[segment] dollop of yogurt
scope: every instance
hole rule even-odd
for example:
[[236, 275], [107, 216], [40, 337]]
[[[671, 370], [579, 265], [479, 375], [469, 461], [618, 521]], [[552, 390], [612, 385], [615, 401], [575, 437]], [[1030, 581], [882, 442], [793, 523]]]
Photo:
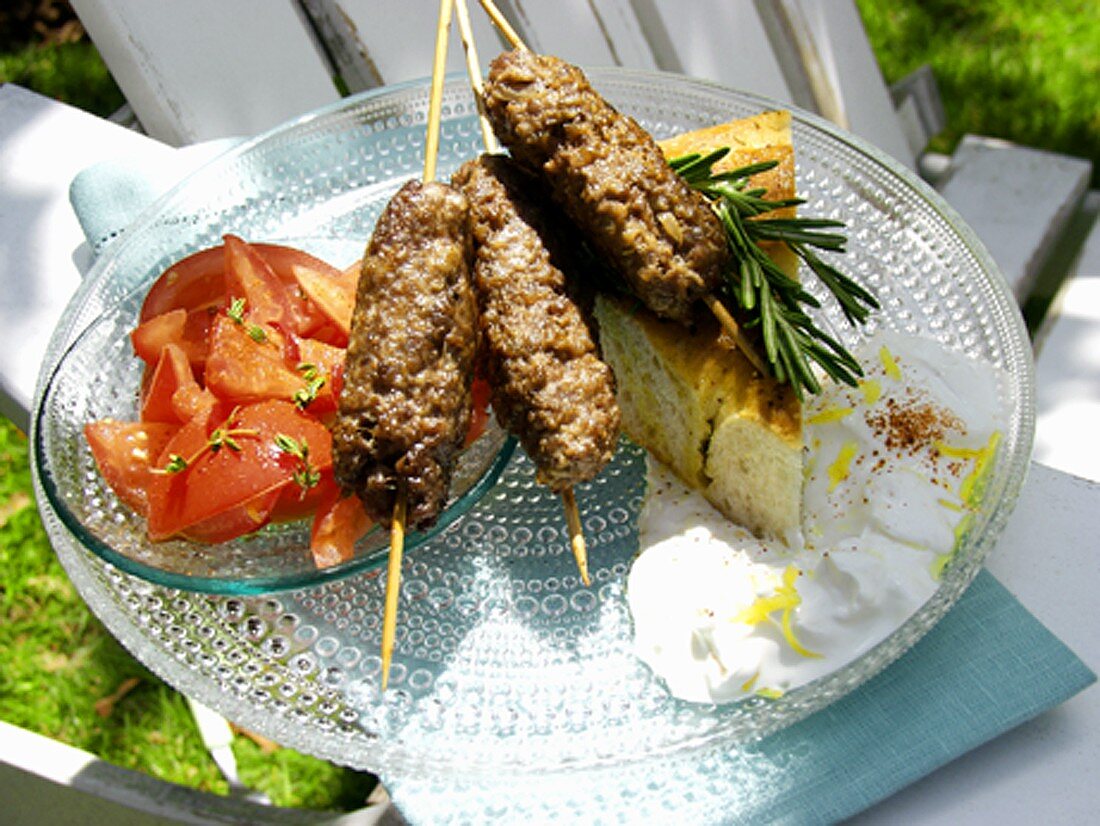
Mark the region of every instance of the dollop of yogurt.
[[640, 552], [628, 574], [627, 595], [634, 622], [635, 650], [678, 698], [720, 704], [755, 694], [773, 697], [837, 670], [887, 637], [935, 593], [941, 572], [978, 501], [982, 477], [994, 455], [1002, 425], [999, 404], [1003, 372], [923, 338], [883, 330], [855, 352], [867, 374], [856, 389], [834, 383], [804, 405], [805, 452], [801, 535], [764, 541], [731, 522], [656, 460], [649, 459], [647, 490], [639, 522]]

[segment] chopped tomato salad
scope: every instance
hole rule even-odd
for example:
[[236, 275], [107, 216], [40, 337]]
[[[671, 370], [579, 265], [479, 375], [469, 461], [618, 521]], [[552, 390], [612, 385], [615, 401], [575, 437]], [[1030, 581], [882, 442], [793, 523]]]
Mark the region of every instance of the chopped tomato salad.
[[[311, 518], [311, 551], [318, 568], [352, 559], [355, 543], [371, 526], [358, 498], [344, 494], [333, 477], [330, 427], [343, 379], [343, 367], [358, 276], [358, 265], [341, 270], [291, 247], [246, 242], [227, 234], [223, 244], [196, 253], [170, 266], [150, 287], [131, 338], [135, 353], [146, 364], [137, 422], [102, 420], [85, 425], [85, 434], [102, 475], [119, 498], [145, 518], [151, 541], [180, 537], [206, 543], [224, 542], [253, 532], [270, 523]], [[485, 426], [487, 398], [478, 393], [468, 442]]]

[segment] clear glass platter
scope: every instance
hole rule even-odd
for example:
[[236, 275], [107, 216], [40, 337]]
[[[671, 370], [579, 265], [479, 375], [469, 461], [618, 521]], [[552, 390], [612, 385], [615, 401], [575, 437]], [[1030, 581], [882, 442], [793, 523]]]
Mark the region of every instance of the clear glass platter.
[[[501, 776], [626, 763], [756, 738], [799, 719], [843, 696], [889, 664], [925, 634], [966, 589], [1006, 523], [1027, 470], [1034, 425], [1031, 349], [1013, 298], [977, 238], [928, 186], [884, 154], [809, 114], [795, 112], [793, 127], [799, 192], [809, 200], [805, 212], [847, 221], [850, 241], [844, 267], [875, 292], [884, 308], [874, 324], [932, 337], [952, 349], [986, 360], [1010, 375], [1001, 399], [1006, 425], [981, 506], [933, 598], [879, 646], [828, 676], [774, 700], [757, 697], [722, 708], [676, 701], [634, 655], [623, 582], [637, 548], [635, 520], [644, 490], [644, 456], [625, 441], [610, 468], [576, 492], [590, 551], [591, 589], [578, 582], [559, 501], [535, 484], [531, 463], [517, 450], [461, 517], [410, 550], [406, 560], [394, 667], [386, 697], [379, 697], [379, 634], [384, 576], [357, 570], [306, 586], [263, 595], [207, 594], [156, 584], [108, 562], [87, 547], [82, 528], [60, 514], [46, 479], [51, 437], [43, 402], [48, 383], [65, 353], [101, 316], [128, 300], [167, 264], [232, 232], [250, 240], [335, 239], [361, 249], [383, 204], [402, 182], [422, 170], [427, 85], [417, 83], [360, 94], [261, 136], [222, 156], [169, 193], [108, 248], [67, 309], [52, 339], [37, 391], [33, 440], [40, 507], [52, 541], [72, 580], [92, 609], [133, 653], [166, 681], [249, 729], [307, 753], [388, 776]], [[593, 85], [659, 137], [777, 107], [771, 101], [673, 75], [593, 69]], [[446, 84], [440, 163], [441, 177], [481, 150], [474, 104], [461, 77]], [[819, 317], [849, 346], [874, 330], [853, 330], [830, 308]]]

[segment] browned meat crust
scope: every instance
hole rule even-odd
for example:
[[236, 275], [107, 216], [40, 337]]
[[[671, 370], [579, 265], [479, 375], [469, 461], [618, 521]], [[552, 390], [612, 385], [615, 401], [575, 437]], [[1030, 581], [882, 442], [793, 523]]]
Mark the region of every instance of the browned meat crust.
[[587, 323], [569, 294], [563, 269], [573, 266], [551, 223], [537, 205], [539, 184], [504, 156], [485, 156], [465, 164], [451, 181], [469, 198], [475, 250], [474, 279], [479, 308], [479, 322], [494, 413], [505, 429], [517, 436], [536, 465], [538, 480], [557, 492], [594, 477], [611, 459], [619, 433], [620, 418], [612, 372], [600, 358]]
[[445, 504], [454, 460], [463, 443], [470, 417], [470, 392], [476, 341], [476, 305], [469, 274], [471, 251], [466, 197], [445, 184], [412, 182], [397, 192], [380, 217], [367, 249], [359, 284], [345, 366], [345, 381], [333, 434], [334, 468], [339, 484], [359, 495], [370, 515], [383, 525], [390, 525], [399, 478], [407, 490], [407, 525], [413, 529], [432, 525]]
[[637, 297], [657, 314], [684, 322], [689, 321], [696, 301], [719, 286], [723, 270], [730, 258], [722, 227], [702, 195], [695, 192], [671, 169], [657, 144], [634, 120], [619, 113], [596, 92], [579, 69], [553, 57], [518, 49], [498, 56], [491, 65], [484, 98], [487, 114], [499, 139], [522, 165], [540, 174], [548, 182], [556, 200], [599, 253], [617, 271]]

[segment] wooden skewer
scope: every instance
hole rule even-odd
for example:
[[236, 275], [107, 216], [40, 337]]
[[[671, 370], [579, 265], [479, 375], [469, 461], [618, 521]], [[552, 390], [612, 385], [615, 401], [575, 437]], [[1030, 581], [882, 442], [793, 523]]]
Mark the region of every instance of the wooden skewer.
[[[462, 40], [467, 56], [467, 68], [470, 81], [478, 105], [486, 151], [491, 153], [499, 150], [499, 145], [482, 110], [483, 82], [472, 31], [469, 21], [466, 0], [457, 0], [456, 8]], [[585, 586], [590, 586], [587, 559], [587, 548], [573, 488], [569, 487], [560, 492], [570, 534], [570, 543], [581, 579]], [[518, 48], [526, 48], [490, 0], [479, 0], [490, 17], [510, 42]]]
[[561, 495], [570, 533], [571, 546], [581, 580], [586, 587], [591, 585], [588, 570], [586, 544], [573, 489], [570, 487], [562, 490]]
[[430, 93], [423, 176], [424, 182], [430, 182], [435, 178], [439, 144], [440, 120], [442, 104], [442, 94], [446, 68], [446, 61], [450, 24], [453, 13], [454, 0], [441, 0], [439, 10]]
[[[381, 652], [381, 691], [387, 688], [394, 646], [407, 514], [407, 489], [399, 478], [392, 519], [385, 592]], [[434, 181], [438, 155], [443, 83], [450, 25], [455, 0], [440, 0], [429, 104], [423, 176], [424, 183]]]
[[479, 114], [479, 122], [485, 151], [492, 154], [499, 152], [500, 147], [485, 112], [483, 103], [484, 89], [478, 54], [470, 21], [467, 0], [458, 0], [455, 9], [466, 59], [467, 71]]
[[511, 25], [491, 0], [479, 0], [482, 7], [493, 23], [513, 48], [528, 51], [528, 48]]
[[399, 483], [399, 488], [392, 519], [388, 561], [381, 652], [382, 665], [381, 690], [385, 691], [387, 686], [394, 645], [404, 543], [407, 501], [407, 495], [404, 485]]
[[745, 356], [756, 370], [763, 375], [769, 375], [764, 363], [750, 342], [746, 339], [739, 326], [728, 310], [714, 294], [708, 294], [704, 299], [712, 313], [720, 323], [724, 330], [732, 339], [737, 347]]

